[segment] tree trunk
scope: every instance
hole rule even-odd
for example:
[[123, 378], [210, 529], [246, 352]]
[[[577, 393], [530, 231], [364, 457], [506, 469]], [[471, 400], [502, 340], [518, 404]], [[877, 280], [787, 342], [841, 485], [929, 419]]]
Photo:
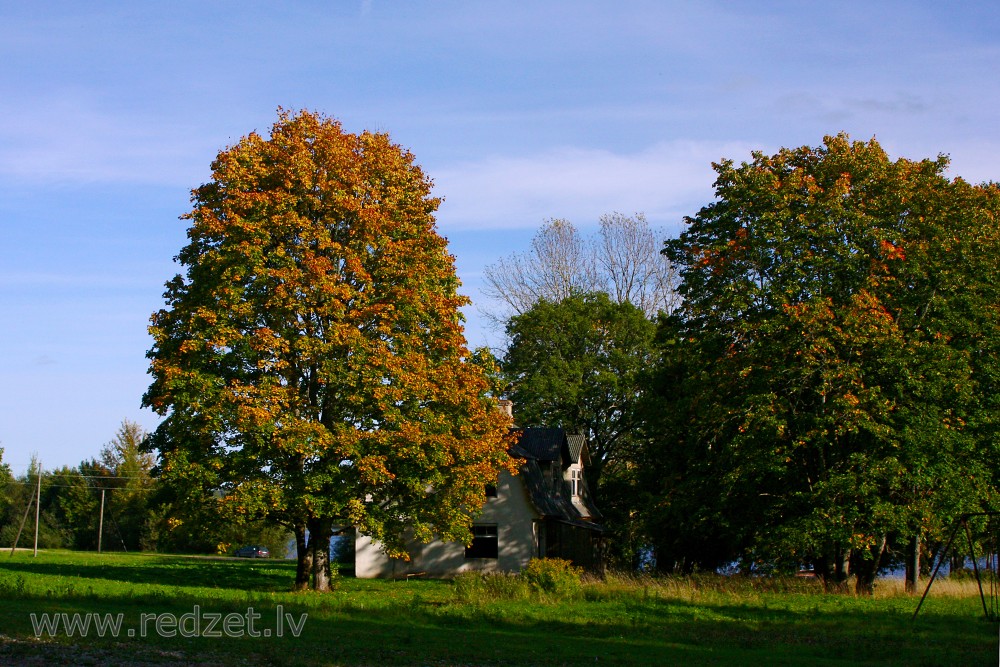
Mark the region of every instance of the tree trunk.
[[847, 582], [850, 572], [850, 550], [831, 545], [831, 551], [818, 560], [816, 569], [822, 578], [825, 591], [829, 593], [844, 593], [848, 591]]
[[909, 593], [913, 593], [917, 592], [919, 584], [920, 568], [920, 544], [919, 535], [915, 535], [910, 542], [906, 562], [905, 585], [905, 590]]
[[965, 555], [958, 552], [958, 548], [954, 548], [950, 556], [949, 569], [949, 576], [954, 575], [960, 576], [964, 572], [965, 566]]
[[324, 592], [330, 591], [330, 562], [329, 555], [332, 532], [332, 521], [324, 519], [313, 519], [308, 522], [310, 535], [309, 546], [312, 553], [313, 585], [313, 590]]
[[[869, 550], [868, 554], [859, 554], [854, 570], [856, 575], [855, 590], [856, 595], [872, 596], [874, 589], [874, 584], [887, 542], [887, 538], [884, 534], [876, 544]], [[866, 559], [861, 556], [867, 555], [871, 557]]]
[[295, 585], [295, 590], [299, 591], [308, 589], [312, 570], [313, 562], [312, 552], [307, 542], [305, 524], [301, 523], [294, 526], [297, 562]]

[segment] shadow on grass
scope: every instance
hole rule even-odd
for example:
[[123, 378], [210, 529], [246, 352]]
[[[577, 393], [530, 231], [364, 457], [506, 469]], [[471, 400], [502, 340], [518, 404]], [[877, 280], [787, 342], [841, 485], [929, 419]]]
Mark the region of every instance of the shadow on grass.
[[[955, 615], [922, 618], [914, 624], [904, 613], [866, 609], [809, 610], [763, 609], [745, 605], [704, 605], [683, 601], [661, 600], [613, 608], [585, 602], [533, 611], [529, 605], [473, 605], [427, 603], [418, 597], [387, 608], [366, 608], [349, 600], [335, 606], [316, 605], [314, 597], [335, 601], [336, 595], [308, 597], [300, 604], [285, 604], [282, 610], [295, 616], [308, 614], [301, 636], [224, 638], [147, 637], [141, 640], [74, 640], [92, 650], [116, 647], [125, 655], [136, 649], [171, 653], [184, 661], [197, 659], [219, 664], [332, 665], [566, 665], [589, 664], [634, 665], [692, 664], [791, 665], [895, 665], [990, 664], [995, 657], [995, 626]], [[55, 610], [66, 612], [109, 611], [109, 601], [86, 599], [47, 600], [40, 597], [9, 602], [1, 614], [5, 634], [19, 638], [31, 636], [28, 613]], [[192, 611], [174, 597], [147, 611], [178, 614]], [[257, 629], [274, 627], [276, 606], [254, 607], [263, 619]], [[126, 626], [136, 624], [139, 610], [126, 611]], [[202, 611], [235, 611], [232, 605], [216, 608], [206, 602]]]
[[899, 619], [860, 613], [835, 613], [814, 620], [791, 612], [773, 612], [765, 622], [744, 617], [746, 609], [721, 609], [730, 619], [702, 619], [665, 610], [658, 617], [595, 624], [582, 619], [526, 622], [489, 613], [459, 622], [435, 614], [411, 613], [405, 621], [399, 613], [385, 612], [315, 620], [301, 639], [304, 643], [316, 636], [337, 636], [337, 643], [324, 649], [332, 664], [413, 664], [439, 662], [445, 664], [514, 664], [563, 665], [596, 664], [630, 665], [705, 664], [736, 665], [831, 665], [898, 664], [903, 665], [986, 664], [995, 657], [993, 629], [975, 621], [965, 626], [935, 620], [917, 627]]

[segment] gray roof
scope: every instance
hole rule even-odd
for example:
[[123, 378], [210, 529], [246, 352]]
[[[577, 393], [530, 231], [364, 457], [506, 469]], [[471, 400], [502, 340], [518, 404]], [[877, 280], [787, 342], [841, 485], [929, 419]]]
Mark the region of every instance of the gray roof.
[[584, 480], [581, 499], [588, 516], [583, 515], [570, 499], [571, 493], [568, 483], [560, 478], [554, 489], [546, 483], [543, 468], [558, 462], [557, 472], [572, 463], [579, 462], [582, 452], [586, 460], [586, 441], [583, 435], [567, 435], [563, 428], [526, 428], [516, 429], [519, 433], [518, 443], [510, 451], [511, 455], [525, 460], [520, 469], [520, 474], [524, 482], [532, 504], [542, 516], [555, 518], [564, 522], [594, 530], [604, 530], [595, 522], [603, 517], [594, 504], [589, 488]]
[[559, 461], [562, 456], [562, 449], [567, 437], [564, 429], [557, 427], [547, 428], [533, 427], [514, 430], [520, 434], [517, 445], [512, 449], [512, 453], [519, 458], [542, 461]]
[[519, 458], [531, 459], [541, 461], [561, 461], [565, 464], [572, 463], [579, 463], [582, 455], [586, 466], [589, 461], [585, 437], [581, 434], [567, 434], [562, 427], [532, 427], [514, 430], [520, 434], [517, 445], [511, 449], [511, 453]]

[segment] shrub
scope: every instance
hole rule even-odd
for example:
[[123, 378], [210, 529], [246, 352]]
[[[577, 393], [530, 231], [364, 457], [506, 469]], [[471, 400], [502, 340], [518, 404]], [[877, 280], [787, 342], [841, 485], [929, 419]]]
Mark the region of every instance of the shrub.
[[481, 603], [502, 600], [512, 600], [527, 599], [531, 593], [531, 588], [518, 576], [505, 573], [486, 573], [475, 571], [461, 573], [455, 577], [454, 582], [455, 593], [460, 601], [470, 603]]
[[558, 597], [570, 597], [578, 594], [581, 589], [582, 568], [574, 566], [570, 561], [562, 559], [532, 559], [521, 573], [522, 578], [534, 591]]

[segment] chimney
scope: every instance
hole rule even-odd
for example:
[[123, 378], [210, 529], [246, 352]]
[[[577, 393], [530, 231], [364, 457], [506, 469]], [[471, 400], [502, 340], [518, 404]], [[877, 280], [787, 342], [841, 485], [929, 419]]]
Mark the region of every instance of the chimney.
[[498, 405], [499, 409], [509, 417], [513, 420], [513, 402], [507, 399], [503, 399], [498, 401]]

